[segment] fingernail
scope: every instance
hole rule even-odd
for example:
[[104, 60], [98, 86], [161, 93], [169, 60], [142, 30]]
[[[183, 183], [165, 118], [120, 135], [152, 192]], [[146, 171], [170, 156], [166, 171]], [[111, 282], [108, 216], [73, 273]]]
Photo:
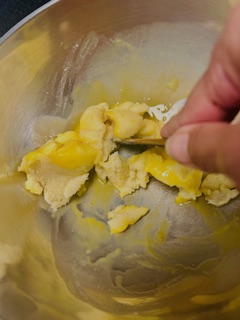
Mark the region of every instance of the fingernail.
[[179, 162], [183, 164], [189, 164], [192, 162], [191, 161], [188, 150], [189, 136], [189, 134], [185, 133], [179, 133], [172, 136], [172, 137], [167, 140], [165, 148], [166, 148], [166, 152], [174, 159]]

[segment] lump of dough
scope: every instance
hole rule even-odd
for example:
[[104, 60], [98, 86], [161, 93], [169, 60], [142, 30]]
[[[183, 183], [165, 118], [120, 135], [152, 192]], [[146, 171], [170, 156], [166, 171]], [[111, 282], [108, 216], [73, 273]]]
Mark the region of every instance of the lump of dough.
[[[88, 173], [80, 176], [72, 177], [60, 173], [57, 177], [55, 176], [56, 172], [55, 170], [53, 171], [48, 171], [49, 175], [47, 177], [42, 174], [42, 171], [40, 176], [35, 176], [36, 179], [43, 185], [44, 189], [44, 198], [47, 203], [50, 204], [51, 208], [55, 211], [62, 206], [66, 205], [70, 200], [70, 198], [76, 194], [81, 188], [87, 180], [89, 175]], [[44, 186], [43, 179], [46, 178], [47, 183]]]
[[106, 111], [110, 109], [107, 103], [101, 103], [101, 104], [89, 107], [85, 110], [80, 119], [79, 128], [79, 135], [83, 141], [89, 144], [98, 150], [98, 156], [96, 159], [96, 163], [107, 160], [107, 159], [110, 154], [116, 147], [116, 145], [113, 140], [113, 129], [109, 123], [107, 123], [108, 118], [107, 117]]
[[[114, 137], [120, 139], [124, 139], [132, 137], [145, 127], [148, 123], [143, 119], [144, 114], [148, 112], [149, 108], [145, 103], [141, 104], [129, 102], [119, 104], [115, 105], [112, 109], [108, 110], [106, 113], [109, 119], [113, 122], [114, 126]], [[146, 129], [147, 132], [150, 129]], [[154, 129], [150, 130], [153, 131]]]
[[89, 172], [94, 166], [95, 161], [98, 154], [97, 150], [81, 141], [77, 133], [73, 131], [70, 131], [63, 134], [59, 134], [54, 140], [49, 141], [39, 148], [29, 153], [23, 158], [18, 170], [27, 173], [27, 178], [25, 185], [26, 189], [37, 195], [44, 194], [44, 198], [54, 211], [69, 202], [70, 198], [80, 190], [88, 178]]
[[86, 109], [82, 115], [80, 119], [79, 130], [79, 136], [81, 136], [84, 140], [85, 141], [89, 143], [97, 149], [101, 151], [102, 149], [102, 140], [106, 130], [106, 127], [105, 122], [107, 119], [105, 111], [109, 109], [109, 107], [106, 103], [102, 103], [100, 104], [95, 106], [91, 106]]
[[134, 224], [143, 216], [149, 211], [149, 209], [145, 207], [137, 207], [133, 205], [120, 205], [113, 210], [108, 213], [108, 222], [107, 222], [110, 228], [111, 234], [117, 234], [122, 232], [128, 228], [129, 226]]
[[149, 139], [157, 138], [155, 139], [161, 138], [160, 132], [162, 127], [163, 127], [164, 123], [157, 120], [149, 119], [143, 119], [142, 123], [142, 127], [140, 129], [136, 134], [134, 137], [137, 138], [151, 138]]
[[118, 189], [122, 198], [127, 195], [132, 193], [141, 187], [145, 189], [149, 180], [149, 174], [144, 171], [144, 164], [141, 158], [137, 155], [131, 157], [127, 159], [120, 157], [119, 153], [115, 152], [109, 157], [108, 161], [101, 163], [97, 166], [95, 168], [98, 175], [101, 180], [108, 179], [111, 184], [117, 189]]
[[201, 190], [204, 195], [207, 202], [213, 205], [217, 206], [221, 206], [227, 203], [232, 199], [238, 196], [239, 192], [236, 188], [235, 184], [234, 183], [231, 179], [226, 176], [222, 174], [208, 174], [204, 180], [203, 181], [201, 186]]
[[125, 102], [124, 103], [118, 104], [114, 106], [114, 109], [121, 110], [128, 110], [133, 112], [142, 116], [147, 112], [149, 111], [149, 106], [144, 103], [140, 104], [141, 103]]
[[113, 109], [108, 111], [107, 110], [107, 115], [114, 125], [114, 136], [115, 138], [124, 139], [129, 138], [133, 136], [142, 128], [143, 122], [142, 123], [143, 118], [142, 116], [132, 111], [128, 110], [123, 110]]

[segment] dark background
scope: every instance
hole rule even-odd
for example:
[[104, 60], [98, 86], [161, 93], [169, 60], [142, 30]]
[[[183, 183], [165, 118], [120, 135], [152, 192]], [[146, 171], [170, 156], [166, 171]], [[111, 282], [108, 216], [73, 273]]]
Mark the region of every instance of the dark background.
[[10, 29], [17, 23], [33, 11], [35, 10], [46, 3], [50, 1], [48, 0], [0, 0], [0, 37], [1, 37]]

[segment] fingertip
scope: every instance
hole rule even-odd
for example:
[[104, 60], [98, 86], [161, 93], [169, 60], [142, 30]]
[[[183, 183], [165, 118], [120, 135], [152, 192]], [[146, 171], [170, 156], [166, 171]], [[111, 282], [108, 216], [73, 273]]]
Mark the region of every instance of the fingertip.
[[191, 165], [191, 161], [188, 149], [189, 141], [189, 134], [185, 132], [180, 132], [178, 133], [177, 133], [172, 136], [167, 140], [165, 148], [167, 153], [175, 160], [180, 163], [186, 165]]

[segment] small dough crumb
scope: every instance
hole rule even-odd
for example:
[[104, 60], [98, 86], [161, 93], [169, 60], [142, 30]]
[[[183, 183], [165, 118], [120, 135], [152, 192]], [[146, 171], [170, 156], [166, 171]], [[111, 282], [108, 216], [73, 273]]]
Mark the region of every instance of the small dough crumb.
[[239, 195], [239, 191], [236, 188], [234, 183], [231, 179], [226, 176], [222, 174], [208, 174], [204, 180], [203, 181], [201, 187], [202, 192], [205, 196], [205, 198], [209, 204], [211, 204], [217, 206], [221, 206], [228, 203], [230, 200], [235, 198]]
[[108, 224], [110, 228], [111, 234], [117, 234], [122, 232], [128, 228], [130, 226], [134, 224], [149, 211], [149, 209], [145, 207], [137, 207], [133, 205], [120, 205], [113, 210], [108, 213]]

